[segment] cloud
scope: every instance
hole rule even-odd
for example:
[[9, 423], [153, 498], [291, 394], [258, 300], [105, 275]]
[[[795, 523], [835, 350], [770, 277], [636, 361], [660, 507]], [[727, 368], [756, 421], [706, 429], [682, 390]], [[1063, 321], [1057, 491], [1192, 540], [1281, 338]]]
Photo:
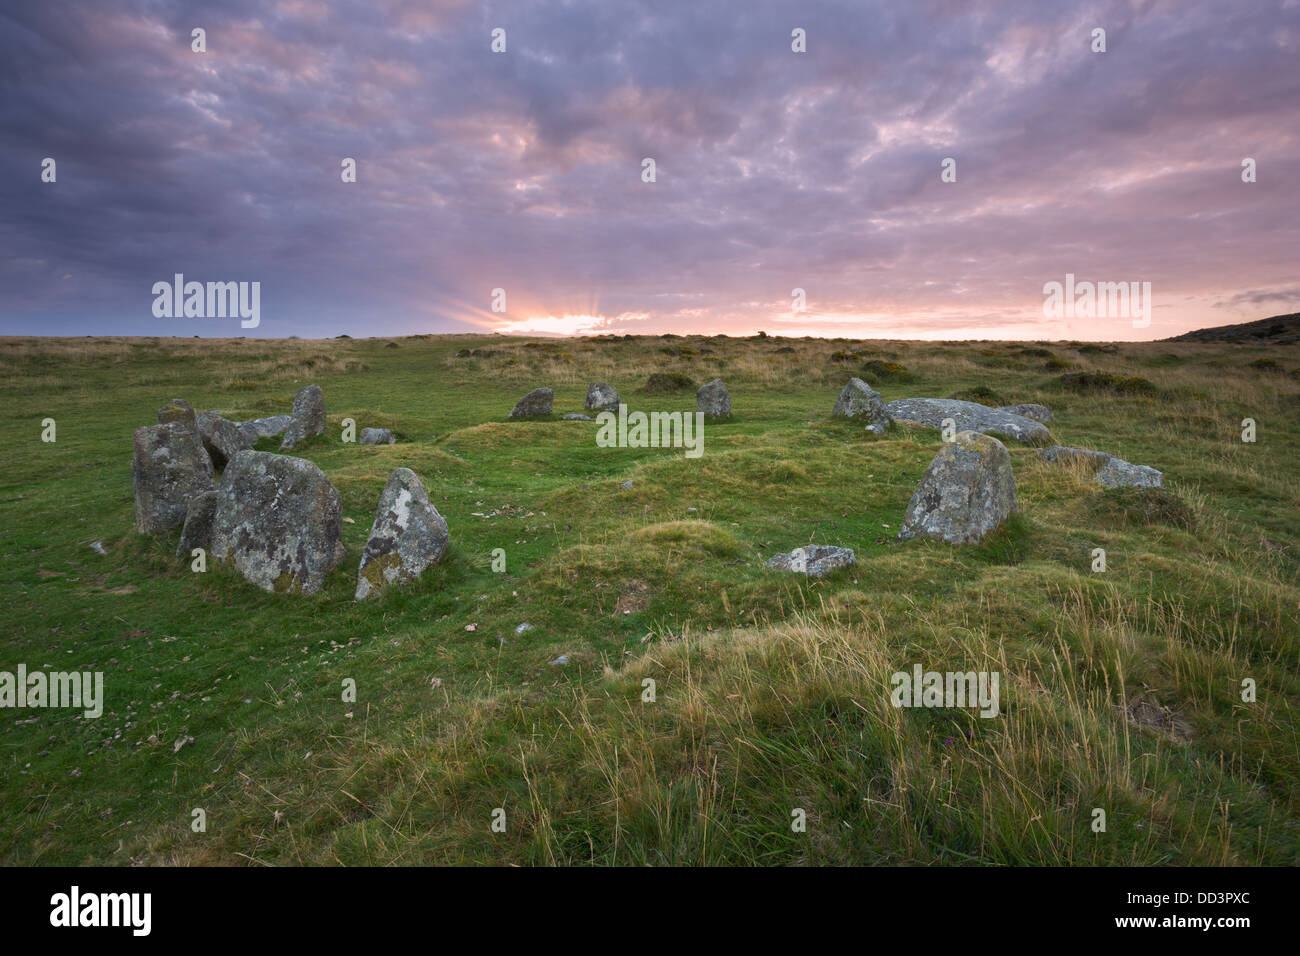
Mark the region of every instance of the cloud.
[[[1267, 308], [1293, 279], [1300, 135], [1295, 59], [1300, 7], [1198, 3], [919, 2], [914, 4], [750, 2], [742, 16], [721, 0], [678, 6], [607, 0], [513, 4], [225, 0], [207, 5], [131, 0], [117, 4], [23, 5], [0, 14], [0, 124], [6, 143], [0, 166], [0, 312], [7, 332], [230, 334], [211, 320], [154, 320], [149, 288], [178, 271], [201, 280], [261, 280], [265, 335], [564, 327], [590, 315], [595, 329], [752, 331], [788, 307], [791, 288], [805, 288], [812, 306], [797, 328], [927, 335], [1042, 329], [1041, 285], [1069, 273], [1104, 281], [1152, 281], [1158, 301], [1181, 303], [1147, 331], [1154, 336], [1212, 322], [1215, 308]], [[510, 314], [488, 311], [493, 288], [508, 289]], [[1089, 52], [1092, 27], [1107, 28], [1107, 53]], [[39, 182], [40, 160], [57, 159], [58, 183]], [[790, 52], [790, 29], [807, 30], [808, 53]], [[342, 158], [358, 160], [358, 183], [340, 182]], [[957, 183], [939, 182], [942, 158], [957, 159]], [[1258, 162], [1258, 183], [1241, 183], [1240, 160]], [[190, 51], [192, 27], [207, 30], [207, 53]], [[492, 28], [507, 30], [507, 53], [490, 52]], [[656, 160], [657, 182], [641, 182], [643, 158]]]

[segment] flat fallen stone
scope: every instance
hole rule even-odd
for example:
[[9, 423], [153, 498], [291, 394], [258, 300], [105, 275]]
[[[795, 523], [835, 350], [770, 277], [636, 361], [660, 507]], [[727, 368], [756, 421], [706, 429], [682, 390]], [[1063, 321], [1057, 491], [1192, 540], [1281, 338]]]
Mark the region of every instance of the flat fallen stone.
[[545, 387], [541, 387], [531, 391], [518, 401], [508, 416], [514, 418], [548, 415], [552, 413], [553, 405], [553, 389]]
[[373, 525], [360, 562], [355, 599], [362, 600], [390, 585], [415, 579], [427, 568], [441, 559], [448, 545], [448, 526], [430, 500], [426, 490], [417, 475], [410, 468], [397, 468], [391, 474], [381, 495]]
[[322, 390], [317, 384], [302, 387], [295, 395], [290, 423], [284, 434], [281, 446], [281, 451], [290, 450], [309, 437], [324, 433], [326, 426], [326, 413]]
[[1098, 482], [1108, 487], [1132, 486], [1137, 487], [1163, 487], [1163, 474], [1158, 470], [1149, 466], [1133, 464], [1113, 456], [1098, 472], [1095, 477]]
[[272, 453], [247, 450], [239, 452], [228, 464], [220, 486], [213, 524], [211, 555], [214, 559], [233, 563], [247, 580], [266, 591], [311, 594], [319, 590], [327, 574], [346, 556], [341, 541], [341, 500], [325, 474], [310, 460]]
[[943, 419], [952, 419], [957, 431], [970, 431], [1001, 436], [1032, 444], [1043, 444], [1050, 441], [1050, 432], [1043, 424], [1030, 418], [971, 402], [953, 399], [923, 398], [908, 398], [889, 402], [884, 408], [895, 421], [942, 429]]
[[852, 549], [826, 545], [808, 545], [789, 552], [775, 555], [766, 562], [766, 567], [819, 577], [838, 569], [853, 565], [855, 561], [855, 554]]
[[840, 393], [832, 412], [832, 417], [845, 417], [863, 422], [868, 430], [876, 434], [883, 434], [892, 422], [886, 410], [882, 396], [860, 378], [852, 377]]
[[953, 544], [977, 543], [1019, 509], [1009, 453], [997, 438], [972, 431], [962, 431], [936, 454], [910, 500], [898, 538], [904, 540], [920, 537], [943, 540]]
[[562, 416], [562, 420], [570, 420], [591, 421], [595, 420], [592, 417], [584, 414], [576, 413], [569, 413]]
[[280, 415], [255, 419], [237, 423], [242, 433], [254, 443], [261, 437], [275, 437], [284, 433], [292, 421], [292, 415]]
[[1044, 449], [1040, 452], [1042, 458], [1053, 463], [1077, 463], [1099, 467], [1105, 464], [1112, 456], [1104, 452], [1064, 446], [1055, 445]]
[[142, 533], [153, 534], [183, 525], [191, 497], [215, 487], [215, 478], [211, 460], [203, 447], [193, 422], [181, 417], [166, 423], [135, 429], [132, 477], [137, 529]]
[[1040, 404], [1026, 403], [999, 407], [998, 410], [1028, 418], [1049, 425], [1052, 421], [1052, 413], [1048, 407]]
[[1062, 446], [1052, 446], [1041, 451], [1042, 457], [1049, 462], [1060, 463], [1078, 462], [1096, 469], [1094, 479], [1106, 487], [1163, 487], [1163, 476], [1160, 471], [1149, 466], [1133, 464], [1105, 452]]
[[359, 438], [359, 443], [367, 445], [384, 444], [395, 444], [395, 438], [391, 430], [387, 429], [373, 428], [362, 428]]

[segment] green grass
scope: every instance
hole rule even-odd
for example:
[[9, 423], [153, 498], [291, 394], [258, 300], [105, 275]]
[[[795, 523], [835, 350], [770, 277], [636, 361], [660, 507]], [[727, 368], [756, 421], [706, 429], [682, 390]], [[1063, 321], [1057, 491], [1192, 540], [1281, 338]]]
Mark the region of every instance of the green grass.
[[[363, 340], [0, 339], [0, 578], [8, 599], [0, 669], [103, 670], [107, 703], [97, 721], [66, 710], [0, 710], [0, 860], [7, 864], [841, 864], [1287, 864], [1300, 857], [1297, 721], [1300, 381], [1257, 371], [1257, 357], [1296, 367], [1300, 350], [1162, 342], [1074, 352], [1066, 344], [912, 343], [685, 336], [536, 341], [495, 335]], [[134, 532], [130, 435], [173, 396], [241, 418], [288, 412], [296, 388], [313, 381], [324, 388], [330, 429], [293, 452], [318, 462], [342, 495], [348, 558], [316, 597], [265, 594], [219, 564], [199, 575], [174, 556], [177, 532], [148, 539]], [[884, 398], [960, 395], [1049, 405], [1061, 443], [1102, 449], [1166, 473], [1166, 493], [1102, 490], [1083, 469], [1043, 462], [1035, 449], [1009, 442], [1022, 513], [975, 547], [895, 540], [911, 491], [940, 445], [938, 431], [897, 428], [879, 439], [829, 413], [855, 366], [835, 356], [871, 355]], [[448, 557], [420, 579], [362, 604], [352, 601], [357, 564], [385, 478], [398, 465], [415, 469], [452, 530]], [[599, 449], [593, 422], [557, 420], [582, 406], [589, 381], [613, 384], [633, 410], [694, 410], [691, 390], [645, 391], [652, 374], [727, 382], [734, 418], [706, 425], [703, 457], [688, 460], [680, 449]], [[999, 670], [1002, 714], [890, 707], [890, 675], [918, 663], [931, 670]], [[812, 542], [854, 547], [858, 565], [815, 581], [765, 569], [770, 555]], [[556, 390], [551, 420], [508, 421], [517, 398], [543, 384]], [[396, 446], [343, 445], [339, 426], [345, 417], [398, 434]], [[1080, 383], [1042, 367], [1048, 354], [1067, 358]], [[1175, 715], [1177, 732], [1139, 717], [1156, 711]], [[1258, 422], [1257, 444], [1239, 441], [1244, 417]], [[1107, 810], [1108, 832], [1091, 832], [1092, 808]], [[45, 417], [57, 420], [57, 443], [39, 440]], [[1095, 547], [1107, 550], [1107, 572], [1090, 572]], [[207, 832], [190, 830], [192, 809], [206, 810]], [[1242, 679], [1256, 681], [1258, 701], [1241, 701]], [[807, 811], [807, 833], [790, 829], [794, 809]], [[493, 809], [505, 809], [506, 832], [491, 831]], [[356, 703], [341, 700], [347, 678], [357, 681]], [[506, 552], [506, 572], [492, 571], [495, 548]]]

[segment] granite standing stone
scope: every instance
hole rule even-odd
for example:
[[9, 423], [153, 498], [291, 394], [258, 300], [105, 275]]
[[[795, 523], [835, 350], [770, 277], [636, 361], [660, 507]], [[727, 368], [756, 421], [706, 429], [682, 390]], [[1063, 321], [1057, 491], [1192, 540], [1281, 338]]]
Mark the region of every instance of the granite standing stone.
[[946, 444], [935, 457], [915, 490], [907, 509], [898, 538], [905, 540], [921, 536], [956, 544], [976, 543], [1018, 510], [1014, 477], [1009, 454], [1001, 442], [991, 436], [965, 430], [957, 435], [954, 442]]
[[182, 399], [174, 398], [157, 411], [157, 424], [165, 424], [179, 421], [186, 424], [191, 428], [197, 428], [195, 411], [189, 403]]
[[197, 494], [213, 489], [215, 483], [212, 463], [201, 443], [194, 424], [182, 417], [163, 424], [142, 427], [135, 430], [132, 476], [137, 528], [141, 533], [152, 534], [181, 526], [185, 521], [190, 499]]
[[190, 499], [184, 524], [176, 553], [178, 557], [189, 557], [193, 549], [202, 548], [207, 552], [211, 552], [211, 541], [213, 524], [218, 497], [217, 489], [198, 493]]
[[620, 395], [613, 387], [603, 383], [591, 383], [588, 388], [585, 401], [585, 410], [592, 412], [604, 411], [617, 412], [621, 400]]
[[426, 490], [417, 475], [410, 468], [397, 468], [391, 474], [381, 495], [373, 525], [360, 562], [355, 599], [362, 600], [389, 585], [415, 579], [428, 567], [440, 560], [448, 546], [448, 528], [446, 522], [430, 501]]
[[840, 393], [832, 413], [832, 417], [845, 417], [865, 423], [867, 430], [877, 434], [883, 434], [892, 422], [886, 409], [881, 395], [860, 378], [853, 377]]
[[731, 402], [729, 394], [721, 378], [715, 378], [700, 387], [697, 393], [697, 412], [702, 412], [705, 416], [714, 418], [727, 417], [731, 416]]
[[272, 453], [246, 450], [238, 453], [227, 467], [220, 485], [212, 532], [212, 558], [233, 563], [246, 579], [266, 591], [311, 594], [319, 590], [327, 574], [346, 556], [341, 541], [341, 503], [338, 493], [321, 470], [309, 460]]
[[519, 400], [508, 416], [512, 418], [540, 416], [552, 414], [553, 405], [553, 389], [545, 387], [532, 390]]
[[211, 411], [205, 411], [197, 415], [197, 429], [204, 447], [216, 468], [224, 468], [228, 461], [239, 451], [251, 448], [254, 443], [237, 424]]
[[290, 450], [310, 436], [324, 434], [326, 427], [326, 411], [322, 391], [319, 386], [314, 384], [305, 386], [298, 391], [294, 399], [291, 421], [284, 434], [280, 450]]

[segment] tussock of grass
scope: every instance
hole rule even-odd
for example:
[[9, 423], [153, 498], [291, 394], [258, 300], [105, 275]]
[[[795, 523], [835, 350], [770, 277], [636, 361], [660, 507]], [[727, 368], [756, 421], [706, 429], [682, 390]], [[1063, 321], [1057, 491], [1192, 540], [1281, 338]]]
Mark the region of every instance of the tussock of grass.
[[1140, 376], [1124, 376], [1106, 372], [1078, 372], [1065, 374], [1060, 377], [1060, 382], [1066, 389], [1083, 392], [1096, 391], [1110, 392], [1127, 395], [1153, 396], [1159, 394], [1159, 389], [1154, 383]]
[[641, 390], [648, 394], [669, 394], [682, 391], [693, 390], [697, 387], [694, 381], [684, 374], [676, 372], [657, 372], [651, 374], [646, 380]]
[[860, 374], [869, 382], [904, 383], [915, 381], [915, 377], [907, 367], [895, 362], [874, 359], [864, 363], [860, 370]]

